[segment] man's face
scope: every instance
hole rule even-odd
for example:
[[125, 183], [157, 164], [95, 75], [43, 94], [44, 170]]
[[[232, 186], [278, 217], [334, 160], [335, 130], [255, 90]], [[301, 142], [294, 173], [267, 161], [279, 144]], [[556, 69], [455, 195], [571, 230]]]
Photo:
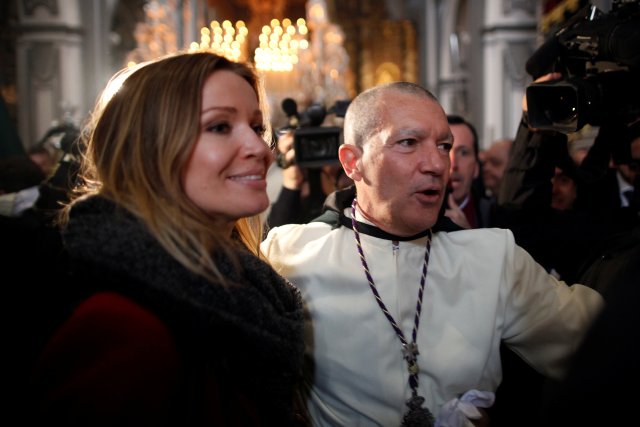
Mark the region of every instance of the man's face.
[[393, 91], [384, 94], [384, 104], [378, 108], [382, 124], [362, 148], [351, 146], [355, 156], [355, 172], [349, 174], [356, 184], [358, 204], [364, 215], [378, 227], [389, 233], [401, 236], [411, 236], [432, 227], [437, 220], [444, 196], [449, 173], [449, 152], [451, 148], [452, 138], [444, 112], [437, 102], [417, 95]]
[[560, 210], [567, 210], [572, 208], [577, 196], [577, 190], [575, 182], [572, 178], [565, 174], [561, 169], [556, 167], [555, 170], [555, 174], [551, 181], [552, 181], [552, 190], [551, 207]]
[[450, 154], [450, 185], [454, 199], [460, 205], [470, 193], [473, 181], [478, 175], [479, 171], [479, 167], [474, 149], [473, 136], [470, 129], [465, 124], [450, 124], [451, 131], [454, 137], [453, 148]]
[[629, 184], [634, 185], [635, 180], [638, 173], [638, 164], [640, 164], [640, 137], [635, 139], [630, 143], [631, 155], [631, 159], [634, 161], [630, 164], [626, 164], [618, 165], [618, 169], [625, 179]]
[[490, 190], [492, 194], [497, 195], [508, 161], [510, 145], [507, 141], [498, 141], [493, 144], [485, 151], [483, 159], [483, 167], [482, 171], [484, 184], [486, 188]]

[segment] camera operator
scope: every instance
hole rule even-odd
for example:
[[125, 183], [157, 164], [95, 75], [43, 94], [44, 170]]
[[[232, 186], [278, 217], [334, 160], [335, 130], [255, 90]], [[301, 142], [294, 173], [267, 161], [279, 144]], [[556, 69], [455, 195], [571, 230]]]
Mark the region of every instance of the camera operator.
[[[622, 192], [633, 188], [633, 170], [638, 160], [631, 155], [632, 141], [638, 136], [640, 111], [640, 1], [614, 1], [609, 13], [603, 13], [593, 6], [586, 6], [575, 15], [530, 57], [525, 69], [536, 80], [527, 89], [523, 102], [523, 119], [517, 134], [499, 201], [501, 206], [508, 208], [502, 225], [513, 229], [517, 239], [543, 266], [556, 269], [564, 280], [581, 281], [586, 268], [608, 251], [606, 247], [613, 236], [628, 234], [638, 224], [637, 207], [628, 203]], [[573, 208], [568, 211], [559, 212], [550, 208], [551, 182], [556, 165], [576, 179], [577, 195]], [[578, 131], [587, 124], [599, 127], [598, 135], [579, 167], [568, 160], [567, 134]], [[603, 293], [608, 281], [599, 280], [589, 283]]]
[[[547, 384], [543, 398], [540, 424], [550, 427], [572, 425], [632, 425], [636, 418], [631, 409], [636, 403], [636, 393], [626, 391], [636, 386], [640, 380], [637, 343], [640, 338], [636, 325], [640, 324], [640, 286], [640, 229], [638, 196], [640, 152], [640, 121], [628, 124], [614, 121], [603, 123], [597, 137], [582, 164], [576, 170], [580, 180], [576, 207], [569, 212], [537, 217], [540, 227], [534, 227], [539, 248], [546, 251], [546, 261], [566, 265], [570, 260], [576, 269], [573, 273], [577, 282], [593, 287], [602, 293], [607, 302], [606, 308], [596, 321], [572, 360], [572, 366], [566, 378], [559, 384]], [[544, 151], [544, 143], [553, 143], [551, 136], [529, 130], [531, 141], [538, 139], [537, 155]], [[606, 167], [613, 151], [624, 148], [629, 157], [612, 163], [614, 167]], [[628, 202], [621, 191], [634, 183], [632, 196]], [[522, 180], [531, 191], [536, 180], [528, 182], [526, 177]], [[549, 231], [544, 239], [544, 227]], [[530, 202], [536, 199], [532, 192]]]
[[[638, 285], [640, 278], [637, 267], [640, 256], [640, 222], [638, 218], [638, 204], [632, 200], [631, 206], [622, 206], [616, 177], [620, 166], [632, 172], [640, 160], [640, 136], [621, 131], [637, 129], [612, 122], [603, 124], [593, 145], [580, 166], [575, 165], [572, 173], [579, 189], [574, 208], [562, 211], [551, 206], [551, 180], [559, 163], [568, 169], [567, 136], [559, 132], [534, 130], [528, 125], [525, 100], [525, 113], [516, 137], [499, 199], [502, 226], [512, 230], [517, 242], [549, 270], [555, 270], [562, 279], [587, 285], [599, 290], [611, 305], [584, 344], [584, 348], [576, 354], [576, 363], [566, 383], [547, 385], [539, 399], [544, 420], [538, 425], [618, 425], [606, 416], [625, 417], [612, 408], [623, 407], [632, 398], [621, 394], [624, 388], [632, 387], [639, 378], [634, 357], [639, 356], [632, 343], [640, 338], [634, 325], [638, 325]], [[614, 168], [609, 168], [612, 146], [626, 146], [631, 156], [629, 161]], [[556, 77], [548, 74], [539, 80]], [[594, 422], [592, 416], [604, 422]]]
[[[336, 190], [344, 188], [352, 184], [351, 179], [346, 176], [338, 160], [337, 149], [340, 143], [341, 128], [335, 127], [320, 127], [328, 113], [324, 107], [315, 103], [300, 115], [297, 111], [297, 105], [292, 99], [288, 98], [283, 101], [282, 107], [289, 118], [289, 125], [278, 132], [276, 150], [276, 165], [281, 169], [282, 186], [275, 201], [271, 206], [267, 219], [267, 226], [272, 227], [293, 223], [307, 223], [321, 214], [323, 205], [327, 196]], [[339, 101], [328, 111], [342, 118], [349, 102]], [[296, 153], [296, 145], [303, 149], [303, 153]]]
[[[512, 229], [517, 241], [548, 269], [554, 268], [563, 279], [591, 286], [601, 292], [607, 302], [607, 306], [572, 359], [572, 367], [564, 380], [558, 384], [547, 383], [542, 396], [538, 425], [553, 426], [580, 425], [632, 425], [636, 417], [632, 412], [636, 402], [637, 393], [629, 392], [640, 382], [637, 343], [640, 339], [638, 307], [640, 303], [640, 234], [638, 176], [637, 172], [640, 161], [640, 96], [638, 88], [640, 73], [640, 1], [614, 1], [611, 12], [604, 15], [590, 7], [575, 16], [529, 59], [526, 70], [536, 81], [528, 87], [523, 103], [524, 111], [499, 198], [504, 226]], [[567, 133], [576, 131], [586, 124], [599, 127], [597, 137], [580, 165], [566, 164], [576, 181], [577, 197], [572, 209], [560, 211], [551, 208], [551, 179], [555, 170], [567, 157]], [[634, 191], [630, 203], [622, 193], [632, 187]]]
[[297, 165], [295, 161], [294, 135], [291, 129], [278, 137], [277, 146], [278, 165], [281, 169], [282, 179], [282, 187], [276, 200], [272, 205], [267, 220], [269, 227], [273, 227], [291, 223], [306, 223], [320, 215], [326, 196], [338, 189], [344, 188], [352, 184], [351, 180], [347, 177], [339, 164], [329, 164], [313, 168], [303, 168]]
[[[640, 157], [640, 139], [632, 137], [638, 133], [640, 122], [631, 126], [612, 119], [602, 124], [595, 140], [581, 164], [577, 165], [569, 161], [567, 138], [565, 133], [531, 128], [527, 118], [526, 96], [523, 100], [524, 113], [514, 144], [499, 199], [501, 210], [500, 225], [512, 229], [518, 241], [546, 268], [556, 270], [563, 279], [579, 281], [604, 293], [607, 281], [584, 283], [583, 276], [586, 267], [602, 256], [605, 244], [614, 236], [626, 233], [637, 225], [637, 208], [622, 200], [621, 192], [633, 188], [634, 172], [638, 159], [634, 159], [632, 155]], [[560, 167], [574, 178], [577, 188], [577, 195], [572, 209], [562, 211], [552, 208], [552, 181], [556, 167]], [[626, 151], [626, 161], [619, 154], [614, 168], [610, 167], [614, 151]], [[554, 72], [539, 78], [536, 82], [546, 81], [558, 77]]]

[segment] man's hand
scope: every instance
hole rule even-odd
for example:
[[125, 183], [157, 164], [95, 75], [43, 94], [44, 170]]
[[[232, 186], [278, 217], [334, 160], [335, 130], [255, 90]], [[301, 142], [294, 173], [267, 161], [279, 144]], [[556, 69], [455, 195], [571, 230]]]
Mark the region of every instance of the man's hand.
[[293, 132], [287, 132], [279, 137], [277, 143], [277, 148], [278, 152], [283, 158], [284, 162], [287, 166], [282, 169], [283, 183], [283, 187], [293, 190], [300, 190], [303, 184], [304, 179], [304, 175], [302, 171], [295, 163], [295, 151], [293, 147], [294, 138], [293, 136]]
[[464, 213], [461, 209], [456, 203], [454, 198], [452, 194], [448, 194], [448, 204], [449, 208], [445, 210], [445, 216], [449, 217], [452, 221], [461, 227], [466, 229], [470, 229], [471, 227]]

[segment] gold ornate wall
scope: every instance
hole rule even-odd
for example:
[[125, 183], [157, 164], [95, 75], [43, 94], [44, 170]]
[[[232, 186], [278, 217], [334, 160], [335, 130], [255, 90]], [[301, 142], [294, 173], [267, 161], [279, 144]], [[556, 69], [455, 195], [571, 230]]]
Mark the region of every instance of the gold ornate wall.
[[[348, 85], [351, 97], [365, 89], [387, 81], [396, 80], [418, 81], [417, 31], [414, 24], [407, 20], [394, 20], [391, 12], [387, 8], [387, 4], [402, 8], [402, 1], [387, 2], [383, 0], [326, 0], [331, 22], [339, 25], [345, 36], [344, 44], [348, 54], [352, 78]], [[271, 12], [271, 18], [281, 18], [285, 17], [296, 18], [305, 16], [306, 0], [208, 0], [208, 5], [225, 19], [235, 20], [242, 19], [247, 22], [264, 20], [267, 12]]]
[[[340, 25], [345, 34], [345, 45], [351, 61], [351, 68], [355, 74], [354, 90], [358, 92], [382, 83], [390, 81], [404, 80], [414, 82], [418, 82], [418, 62], [416, 36], [417, 32], [414, 24], [407, 20], [394, 20], [387, 9], [387, 2], [379, 0], [329, 0], [329, 8], [333, 21]], [[400, 1], [394, 3], [399, 6]]]

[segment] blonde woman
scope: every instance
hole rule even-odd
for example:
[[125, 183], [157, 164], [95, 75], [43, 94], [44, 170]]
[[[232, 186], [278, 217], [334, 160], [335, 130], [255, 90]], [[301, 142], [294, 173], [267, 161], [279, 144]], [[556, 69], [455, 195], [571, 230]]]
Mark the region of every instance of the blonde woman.
[[262, 232], [259, 214], [268, 207], [265, 175], [273, 159], [267, 142], [268, 122], [263, 105], [264, 97], [252, 67], [208, 53], [174, 55], [116, 74], [100, 100], [91, 119], [81, 169], [82, 185], [75, 200], [63, 211], [63, 235], [76, 285], [87, 293], [68, 320], [59, 327], [43, 352], [33, 375], [39, 419], [70, 425], [222, 425], [226, 426], [299, 425], [302, 416], [293, 404], [302, 363], [302, 303], [298, 291], [278, 275], [259, 256], [259, 242]]

